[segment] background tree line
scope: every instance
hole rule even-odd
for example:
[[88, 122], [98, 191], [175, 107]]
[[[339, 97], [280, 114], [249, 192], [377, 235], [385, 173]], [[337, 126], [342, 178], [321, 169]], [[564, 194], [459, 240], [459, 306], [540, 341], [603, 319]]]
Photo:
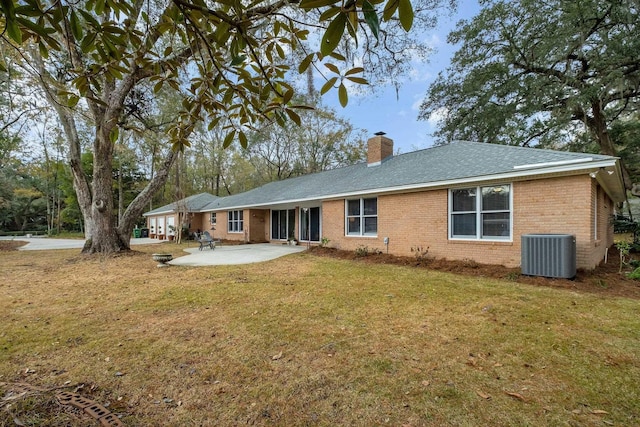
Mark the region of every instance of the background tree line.
[[[348, 165], [364, 160], [364, 133], [357, 130], [333, 110], [322, 105], [317, 94], [310, 94], [299, 101], [316, 107], [301, 113], [305, 127], [289, 123], [282, 126], [266, 126], [249, 134], [247, 148], [235, 145], [224, 148], [225, 133], [218, 127], [198, 126], [191, 135], [191, 147], [181, 152], [172, 167], [169, 178], [149, 202], [149, 210], [193, 194], [208, 192], [220, 196], [243, 192], [272, 181]], [[67, 158], [65, 146], [56, 117], [43, 105], [22, 116], [11, 125], [5, 124], [0, 141], [0, 231], [7, 233], [30, 232], [57, 234], [68, 232], [84, 232], [83, 216], [80, 211]], [[144, 108], [145, 100], [139, 97], [127, 112], [127, 126], [116, 141], [112, 173], [113, 183], [114, 214], [119, 218], [126, 207], [147, 184], [162, 160], [160, 154], [166, 141], [161, 135], [164, 116], [172, 114], [170, 98], [163, 101], [160, 109]], [[4, 118], [12, 117], [8, 93], [3, 89], [0, 108]], [[82, 169], [91, 177], [94, 159], [91, 151], [82, 155]], [[14, 103], [31, 102], [26, 96], [13, 96]]]

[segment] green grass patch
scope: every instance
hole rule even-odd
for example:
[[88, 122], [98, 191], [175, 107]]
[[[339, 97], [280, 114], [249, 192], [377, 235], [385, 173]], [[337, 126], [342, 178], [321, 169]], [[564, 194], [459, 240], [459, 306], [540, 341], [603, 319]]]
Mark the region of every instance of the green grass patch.
[[[167, 425], [426, 425], [493, 426], [640, 424], [640, 353], [638, 301], [630, 298], [612, 297], [483, 278], [325, 258], [299, 254], [256, 265], [241, 266], [157, 269], [150, 257], [152, 245], [131, 256], [83, 258], [76, 251], [0, 252], [0, 323], [0, 383], [25, 382], [46, 387], [85, 384], [80, 393], [92, 386], [91, 398], [102, 403], [111, 401], [128, 426]], [[62, 416], [50, 402], [28, 400], [0, 412], [0, 426], [12, 425], [14, 416], [52, 426]], [[87, 425], [72, 420], [64, 414], [65, 425]]]

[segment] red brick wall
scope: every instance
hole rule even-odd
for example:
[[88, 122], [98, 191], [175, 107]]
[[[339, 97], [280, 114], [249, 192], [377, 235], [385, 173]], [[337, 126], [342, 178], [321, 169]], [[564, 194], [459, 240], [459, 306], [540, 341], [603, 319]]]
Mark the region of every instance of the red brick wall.
[[[429, 248], [429, 256], [451, 259], [472, 259], [481, 263], [499, 264], [511, 267], [520, 266], [520, 235], [534, 233], [551, 233], [572, 234], [576, 236], [578, 268], [592, 269], [604, 258], [605, 248], [613, 244], [613, 231], [608, 222], [614, 205], [602, 190], [588, 175], [532, 180], [512, 183], [513, 205], [513, 242], [499, 242], [468, 240], [448, 240], [448, 190], [444, 189], [404, 194], [378, 196], [378, 237], [357, 237], [345, 236], [344, 200], [324, 202], [322, 208], [323, 236], [330, 239], [330, 246], [347, 250], [354, 250], [361, 245], [373, 249], [386, 250], [382, 239], [389, 237], [389, 252], [398, 255], [413, 256], [412, 248]], [[598, 196], [598, 228], [599, 240], [594, 240], [595, 201], [596, 192]]]

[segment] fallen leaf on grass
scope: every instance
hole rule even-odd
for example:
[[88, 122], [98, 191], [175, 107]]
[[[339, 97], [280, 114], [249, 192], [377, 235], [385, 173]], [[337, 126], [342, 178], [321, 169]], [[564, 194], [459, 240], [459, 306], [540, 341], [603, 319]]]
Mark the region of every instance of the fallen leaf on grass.
[[283, 354], [282, 350], [281, 352], [280, 352], [276, 355], [272, 356], [272, 360], [278, 360], [282, 358]]
[[606, 415], [610, 414], [606, 411], [597, 409], [596, 410], [592, 410], [591, 413], [597, 415]]
[[521, 394], [514, 392], [505, 392], [506, 395], [513, 397], [519, 400], [524, 402], [525, 400], [524, 396], [521, 395]]
[[491, 396], [478, 390], [476, 392], [477, 395], [486, 400], [492, 399], [491, 398]]

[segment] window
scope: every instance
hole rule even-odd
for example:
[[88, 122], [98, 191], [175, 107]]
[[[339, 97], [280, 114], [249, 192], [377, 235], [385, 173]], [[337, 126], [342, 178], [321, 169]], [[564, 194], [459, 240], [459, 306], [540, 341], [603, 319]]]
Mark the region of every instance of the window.
[[217, 222], [217, 214], [215, 213], [211, 213], [210, 216], [210, 225], [215, 226]]
[[243, 211], [241, 210], [228, 211], [228, 232], [233, 233], [239, 233], [243, 231]]
[[450, 190], [450, 210], [450, 238], [502, 240], [511, 238], [511, 198], [510, 185], [492, 186]]
[[364, 199], [347, 200], [346, 205], [346, 235], [367, 236], [377, 236], [377, 198], [362, 198]]

